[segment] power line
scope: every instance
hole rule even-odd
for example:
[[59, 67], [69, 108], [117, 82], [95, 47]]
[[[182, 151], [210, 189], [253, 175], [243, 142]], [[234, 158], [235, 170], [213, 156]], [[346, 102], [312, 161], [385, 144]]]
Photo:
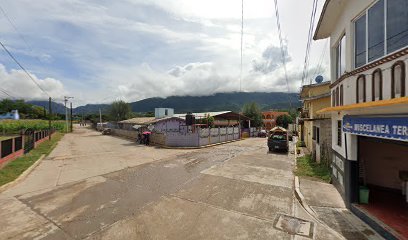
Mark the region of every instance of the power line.
[[20, 32], [16, 26], [11, 20], [7, 14], [6, 13], [4, 9], [0, 6], [0, 10], [3, 14], [7, 20], [14, 29], [19, 36], [27, 46], [32, 51], [31, 47], [30, 46], [24, 37]]
[[[275, 12], [279, 38], [281, 54], [281, 58], [284, 70], [288, 93], [290, 93], [290, 89], [287, 71], [286, 64], [285, 52], [283, 44], [280, 21], [279, 15], [278, 4], [277, 0], [274, 0], [275, 6]], [[288, 97], [290, 108], [292, 108], [291, 99], [289, 94]], [[287, 47], [286, 48], [287, 50]]]
[[27, 75], [39, 89], [45, 93], [48, 97], [51, 97], [37, 82], [28, 72], [18, 61], [12, 54], [5, 46], [0, 40], [0, 44], [7, 53], [13, 60]]
[[305, 81], [307, 78], [308, 72], [307, 74], [309, 61], [310, 54], [310, 50], [312, 41], [312, 37], [313, 33], [315, 19], [317, 8], [318, 0], [314, 0], [313, 3], [311, 15], [309, 25], [308, 37], [307, 42], [305, 58], [304, 63], [302, 78], [302, 86], [304, 85]]
[[0, 93], [1, 93], [11, 98], [12, 99], [14, 99], [14, 97], [1, 89], [0, 88]]
[[242, 91], [242, 77], [243, 59], [243, 37], [244, 19], [244, 0], [242, 0], [241, 17], [241, 37], [240, 54], [241, 54], [240, 59], [240, 92]]
[[36, 56], [33, 49], [24, 36], [19, 30], [14, 22], [13, 22], [4, 9], [0, 5], [0, 10], [3, 14], [9, 23], [23, 42], [24, 42], [27, 47], [33, 55], [33, 56], [37, 61], [39, 64], [43, 65], [42, 61]]
[[[314, 74], [316, 76], [322, 72], [321, 69], [322, 64], [325, 57], [327, 51], [328, 39], [326, 39], [325, 44], [323, 49], [322, 54], [319, 60], [318, 65]], [[312, 81], [311, 79], [310, 81]], [[311, 85], [311, 82], [310, 83]]]
[[0, 88], [0, 92], [1, 92], [6, 95], [13, 99], [18, 99], [9, 93], [9, 92], [2, 88]]

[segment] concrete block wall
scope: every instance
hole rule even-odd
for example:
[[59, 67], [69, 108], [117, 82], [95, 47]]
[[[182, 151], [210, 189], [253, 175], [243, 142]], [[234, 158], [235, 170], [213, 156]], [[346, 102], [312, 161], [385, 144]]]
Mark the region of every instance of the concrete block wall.
[[137, 139], [138, 133], [137, 131], [131, 131], [119, 129], [112, 129], [112, 134], [118, 136], [125, 137], [130, 139], [135, 140]]
[[166, 144], [164, 145], [171, 147], [198, 147], [199, 145], [199, 136], [197, 132], [195, 133], [182, 134], [176, 133], [167, 133], [166, 136]]
[[166, 140], [167, 138], [165, 134], [161, 133], [152, 133], [150, 137], [150, 143], [153, 144], [160, 145], [164, 145], [166, 144]]

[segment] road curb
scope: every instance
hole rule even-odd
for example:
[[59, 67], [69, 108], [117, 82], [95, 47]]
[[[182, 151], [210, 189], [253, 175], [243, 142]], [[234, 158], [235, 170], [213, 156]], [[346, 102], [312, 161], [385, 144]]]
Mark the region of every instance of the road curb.
[[38, 160], [32, 165], [28, 168], [17, 178], [13, 181], [6, 184], [0, 187], [0, 193], [5, 191], [10, 188], [14, 186], [25, 179], [42, 161], [45, 157], [45, 154], [42, 154]]
[[305, 210], [310, 214], [317, 219], [317, 215], [315, 211], [307, 204], [303, 195], [300, 190], [300, 186], [299, 177], [297, 176], [295, 176], [295, 195], [298, 200]]
[[315, 211], [307, 204], [303, 195], [300, 190], [300, 186], [299, 177], [297, 176], [295, 176], [295, 196], [305, 211], [318, 222], [323, 226], [330, 231], [340, 239], [342, 239], [346, 240], [346, 238], [338, 232], [319, 219]]

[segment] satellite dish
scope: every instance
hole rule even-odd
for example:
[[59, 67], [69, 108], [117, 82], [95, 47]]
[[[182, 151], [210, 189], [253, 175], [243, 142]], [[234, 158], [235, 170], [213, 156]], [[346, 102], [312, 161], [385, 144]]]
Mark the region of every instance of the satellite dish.
[[318, 83], [322, 83], [323, 81], [323, 76], [319, 75], [315, 78], [315, 82]]

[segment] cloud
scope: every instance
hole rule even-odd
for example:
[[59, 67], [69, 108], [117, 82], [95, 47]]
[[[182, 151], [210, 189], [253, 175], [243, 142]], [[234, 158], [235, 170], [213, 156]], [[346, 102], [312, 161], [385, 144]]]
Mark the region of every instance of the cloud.
[[[13, 97], [18, 99], [33, 100], [41, 100], [48, 99], [48, 96], [34, 84], [32, 80], [28, 77], [26, 73], [21, 70], [15, 70], [7, 71], [4, 65], [0, 64], [0, 83], [1, 89], [5, 90]], [[67, 93], [62, 82], [58, 80], [51, 78], [47, 78], [41, 79], [37, 78], [35, 74], [31, 74], [34, 80], [49, 94], [54, 98], [62, 98]], [[2, 97], [8, 98], [10, 97], [2, 93]]]
[[[4, 19], [0, 18], [0, 31], [4, 42], [26, 68], [33, 73], [40, 83], [56, 96], [67, 94], [73, 95], [77, 104], [108, 102], [118, 98], [134, 101], [149, 97], [164, 97], [174, 95], [206, 95], [218, 92], [239, 91], [240, 84], [241, 3], [233, 0], [196, 2], [187, 0], [127, 0], [119, 1], [77, 0], [66, 1], [62, 0], [38, 0], [35, 5], [28, 0], [4, 1], [3, 7], [33, 49], [29, 50]], [[288, 91], [282, 67], [273, 8], [273, 2], [264, 0], [256, 0], [245, 3], [244, 20], [242, 91]], [[295, 92], [300, 86], [300, 70], [303, 65], [304, 50], [309, 18], [308, 2], [289, 0], [280, 2], [281, 22], [284, 38], [288, 40], [285, 47], [290, 89]], [[37, 92], [31, 81], [13, 69], [15, 65], [4, 53], [0, 53], [0, 61], [3, 65], [0, 74], [14, 79], [20, 86], [9, 81], [3, 88], [32, 99], [41, 97], [41, 92]], [[313, 57], [320, 58], [321, 43], [312, 47], [311, 67], [315, 65]], [[304, 14], [292, 15], [295, 8], [305, 9]], [[2, 76], [1, 83], [7, 81]]]
[[[276, 46], [271, 45], [266, 48], [262, 54], [262, 58], [258, 59], [254, 59], [252, 63], [253, 71], [258, 72], [265, 74], [271, 73], [277, 69], [282, 66], [282, 53], [280, 47], [276, 47]], [[284, 50], [285, 60], [287, 64], [291, 61], [291, 57], [288, 54], [287, 48], [285, 45]]]

